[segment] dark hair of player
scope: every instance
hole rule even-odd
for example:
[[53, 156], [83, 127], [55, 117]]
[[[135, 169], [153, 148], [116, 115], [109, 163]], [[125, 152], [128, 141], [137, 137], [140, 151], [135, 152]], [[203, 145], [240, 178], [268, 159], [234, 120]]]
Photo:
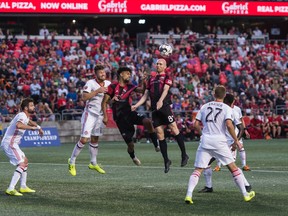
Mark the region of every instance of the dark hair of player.
[[99, 70], [104, 70], [105, 68], [103, 65], [99, 64], [97, 64], [94, 68], [95, 75]]
[[21, 106], [21, 110], [24, 110], [25, 107], [28, 107], [30, 102], [34, 102], [35, 101], [31, 98], [27, 98], [23, 99], [20, 106]]
[[226, 95], [223, 102], [228, 105], [231, 106], [231, 105], [234, 101], [234, 96], [231, 94], [226, 94]]
[[129, 71], [131, 73], [132, 72], [131, 68], [127, 67], [120, 67], [117, 72], [119, 74], [120, 74], [125, 71]]

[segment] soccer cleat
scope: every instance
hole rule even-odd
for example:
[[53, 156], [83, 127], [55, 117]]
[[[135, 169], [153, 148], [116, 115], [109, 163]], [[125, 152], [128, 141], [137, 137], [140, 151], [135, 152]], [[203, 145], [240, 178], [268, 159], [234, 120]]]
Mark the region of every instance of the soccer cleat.
[[171, 160], [167, 159], [169, 160], [166, 162], [165, 161], [165, 166], [164, 173], [168, 173], [170, 169], [170, 165], [172, 164]]
[[8, 189], [4, 192], [8, 195], [15, 196], [23, 196], [23, 194], [18, 192], [18, 191], [14, 189], [15, 190], [8, 190]]
[[24, 188], [20, 188], [19, 192], [20, 190], [20, 193], [35, 193], [36, 191], [28, 187]]
[[155, 146], [155, 151], [158, 152], [160, 151], [160, 147], [158, 145], [156, 148]]
[[69, 171], [72, 176], [76, 176], [76, 169], [75, 164], [70, 164], [70, 157], [68, 160], [68, 167]]
[[247, 196], [244, 196], [244, 201], [247, 202], [248, 202], [255, 197], [255, 192], [253, 191], [250, 192], [249, 191]]
[[221, 167], [219, 167], [218, 165], [212, 170], [216, 172], [221, 171]]
[[185, 203], [188, 204], [193, 204], [192, 197], [186, 196], [185, 199]]
[[136, 157], [132, 159], [135, 165], [140, 166], [141, 165], [141, 161]]
[[246, 165], [242, 167], [242, 170], [245, 171], [251, 171], [250, 167], [247, 165]]
[[251, 192], [252, 188], [252, 186], [250, 185], [246, 186], [245, 187], [247, 192]]
[[210, 188], [205, 186], [202, 190], [198, 191], [198, 193], [209, 193], [213, 192], [213, 188], [212, 187]]
[[186, 154], [183, 158], [182, 156], [181, 165], [181, 167], [183, 167], [187, 165], [189, 158], [190, 157]]
[[88, 168], [92, 170], [96, 170], [98, 172], [102, 174], [105, 174], [106, 173], [98, 164], [94, 165], [90, 163], [88, 166]]

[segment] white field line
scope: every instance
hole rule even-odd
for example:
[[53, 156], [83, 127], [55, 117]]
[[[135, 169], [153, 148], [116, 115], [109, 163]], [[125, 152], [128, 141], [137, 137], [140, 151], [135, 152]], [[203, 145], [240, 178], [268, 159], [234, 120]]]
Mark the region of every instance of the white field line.
[[[249, 167], [252, 169], [251, 173], [255, 172], [272, 173], [288, 173], [288, 169], [288, 167], [284, 166], [282, 167], [268, 167], [271, 169], [276, 169], [283, 168], [287, 169], [287, 170], [268, 170], [270, 169], [264, 170], [260, 168], [262, 167]], [[138, 166], [133, 165], [129, 166], [121, 165], [100, 165], [104, 167], [117, 168], [129, 168], [154, 169], [162, 169], [165, 167], [159, 166], [144, 166], [142, 165], [138, 167]], [[37, 165], [46, 166], [44, 165], [53, 166], [67, 166], [68, 164], [49, 163], [28, 163], [31, 165]], [[171, 169], [182, 170], [191, 170], [192, 172], [193, 168], [191, 167], [174, 167], [172, 164]], [[84, 167], [88, 166], [88, 162], [87, 164], [77, 164], [76, 162], [76, 166], [80, 167]], [[11, 164], [8, 162], [0, 162], [0, 164]], [[221, 169], [220, 173], [221, 172], [223, 171], [225, 172], [229, 170], [227, 169]]]

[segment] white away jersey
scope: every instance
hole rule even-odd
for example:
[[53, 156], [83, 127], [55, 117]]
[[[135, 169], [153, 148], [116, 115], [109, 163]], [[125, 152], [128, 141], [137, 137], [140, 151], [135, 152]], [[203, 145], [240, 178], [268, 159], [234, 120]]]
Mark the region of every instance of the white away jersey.
[[24, 112], [20, 112], [14, 117], [10, 123], [2, 140], [1, 145], [12, 145], [16, 144], [19, 145], [22, 137], [23, 137], [25, 130], [21, 129], [17, 129], [16, 126], [17, 122], [20, 122], [26, 125], [28, 124], [29, 120], [29, 119], [25, 113]]
[[[101, 104], [104, 97], [104, 93], [100, 93], [98, 94], [90, 99], [91, 100], [86, 101], [86, 105], [85, 109], [88, 111], [97, 115], [102, 115]], [[87, 81], [83, 89], [83, 91], [89, 93], [93, 91], [95, 91], [101, 87], [98, 82], [94, 79], [90, 79], [92, 80]], [[104, 82], [104, 87], [108, 87], [111, 83], [110, 81], [106, 80]]]
[[[196, 119], [202, 122], [203, 126], [202, 134], [202, 138], [204, 137], [214, 140], [217, 147], [217, 141], [226, 141], [226, 135], [225, 133], [227, 129], [226, 128], [226, 120], [229, 119], [233, 120], [234, 119], [231, 107], [230, 107], [222, 102], [219, 102], [213, 101], [203, 105], [200, 110], [197, 114]], [[205, 140], [202, 144], [201, 142], [202, 147], [205, 148]], [[209, 145], [210, 149], [211, 145]]]
[[[233, 116], [234, 118], [232, 119], [235, 129], [236, 136], [238, 135], [239, 131], [239, 130], [236, 126], [242, 123], [242, 116], [243, 118], [241, 110], [238, 106], [233, 105], [235, 106], [232, 108]], [[227, 128], [226, 132], [227, 140], [229, 145], [234, 143], [234, 141]]]

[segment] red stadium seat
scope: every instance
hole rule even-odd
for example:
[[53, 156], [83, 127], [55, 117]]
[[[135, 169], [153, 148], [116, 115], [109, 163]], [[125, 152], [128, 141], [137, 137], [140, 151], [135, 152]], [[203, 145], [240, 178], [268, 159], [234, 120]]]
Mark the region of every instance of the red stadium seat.
[[243, 120], [245, 123], [245, 125], [246, 127], [250, 125], [251, 123], [250, 122], [251, 120], [249, 116], [243, 116]]

